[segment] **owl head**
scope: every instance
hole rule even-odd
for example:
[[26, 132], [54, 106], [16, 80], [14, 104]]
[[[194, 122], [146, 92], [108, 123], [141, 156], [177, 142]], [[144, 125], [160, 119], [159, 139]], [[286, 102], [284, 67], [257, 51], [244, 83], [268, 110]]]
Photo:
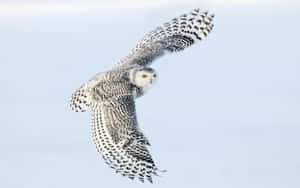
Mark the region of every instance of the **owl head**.
[[146, 89], [153, 85], [156, 81], [157, 77], [157, 74], [155, 70], [151, 68], [147, 67], [143, 67], [141, 68], [137, 68], [130, 71], [130, 79], [131, 83], [132, 83], [137, 86], [141, 88]]

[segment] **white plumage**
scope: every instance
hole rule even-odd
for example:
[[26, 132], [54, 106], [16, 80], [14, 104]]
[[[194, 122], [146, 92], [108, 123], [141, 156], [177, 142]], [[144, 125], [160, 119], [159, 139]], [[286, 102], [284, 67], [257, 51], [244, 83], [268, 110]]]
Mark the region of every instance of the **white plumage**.
[[97, 150], [102, 156], [107, 164], [117, 172], [132, 179], [137, 178], [141, 181], [147, 180], [152, 183], [152, 177], [157, 174], [158, 169], [155, 164], [147, 148], [150, 144], [148, 140], [138, 126], [135, 107], [135, 99], [143, 96], [149, 87], [153, 85], [157, 78], [157, 73], [149, 66], [155, 58], [162, 56], [166, 51], [173, 52], [181, 51], [206, 37], [213, 27], [212, 22], [214, 15], [195, 9], [190, 14], [185, 14], [166, 23], [147, 34], [139, 44], [132, 50], [128, 56], [121, 60], [109, 71], [97, 74], [73, 93], [70, 103], [71, 107], [74, 111], [78, 111], [85, 112], [90, 106], [92, 110], [92, 120], [93, 140], [96, 146]]

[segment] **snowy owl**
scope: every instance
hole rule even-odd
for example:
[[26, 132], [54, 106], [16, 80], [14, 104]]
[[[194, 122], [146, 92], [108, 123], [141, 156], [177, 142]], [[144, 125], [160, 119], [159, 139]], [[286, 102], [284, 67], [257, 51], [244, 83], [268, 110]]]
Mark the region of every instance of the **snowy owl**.
[[178, 52], [205, 38], [213, 27], [212, 21], [215, 15], [196, 9], [191, 12], [177, 17], [148, 33], [126, 57], [118, 62], [111, 70], [97, 74], [84, 84], [72, 94], [70, 104], [72, 109], [77, 112], [79, 111], [83, 112], [90, 108], [92, 112], [92, 130], [93, 140], [96, 146], [97, 151], [101, 154], [105, 162], [118, 173], [131, 179], [137, 178], [143, 182], [147, 180], [152, 183], [152, 177], [161, 172], [156, 166], [147, 148], [150, 144], [147, 138], [140, 129], [138, 125], [135, 106], [135, 100], [144, 95], [157, 79], [157, 74], [155, 70], [149, 67], [154, 60], [162, 55], [166, 52]]

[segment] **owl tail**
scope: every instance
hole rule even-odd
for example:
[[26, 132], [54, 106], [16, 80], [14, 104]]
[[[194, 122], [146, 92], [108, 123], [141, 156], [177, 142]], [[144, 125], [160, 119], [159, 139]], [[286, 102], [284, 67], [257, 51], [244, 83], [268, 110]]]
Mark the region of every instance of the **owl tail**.
[[91, 98], [88, 91], [87, 90], [87, 89], [84, 84], [82, 87], [81, 87], [72, 94], [70, 102], [70, 106], [73, 111], [78, 112], [85, 112], [90, 105], [91, 103]]

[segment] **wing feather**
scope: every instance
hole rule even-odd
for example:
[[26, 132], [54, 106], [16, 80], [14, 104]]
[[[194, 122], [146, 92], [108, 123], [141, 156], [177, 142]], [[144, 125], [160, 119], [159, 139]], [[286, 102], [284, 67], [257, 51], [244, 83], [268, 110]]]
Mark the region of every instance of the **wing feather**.
[[86, 85], [86, 84], [82, 86], [73, 93], [70, 100], [70, 106], [73, 111], [78, 112], [85, 112], [88, 108], [90, 105], [92, 100], [91, 99], [91, 95], [90, 97], [88, 89]]
[[134, 99], [132, 95], [125, 95], [121, 96], [116, 96], [111, 98], [104, 102], [93, 104], [92, 110], [93, 112], [93, 139], [97, 149], [102, 155], [107, 164], [117, 172], [132, 179], [137, 178], [141, 181], [147, 180], [152, 182], [152, 176], [157, 174], [157, 169], [147, 147], [149, 143], [147, 139], [141, 131], [139, 130], [137, 122]]
[[158, 27], [145, 36], [142, 40], [130, 53], [130, 54], [118, 62], [113, 68], [118, 68], [126, 66], [134, 66], [138, 65], [142, 66], [146, 66], [150, 65], [152, 61], [159, 57], [163, 55], [165, 51], [174, 52], [182, 51], [196, 42], [200, 41], [205, 38], [208, 34], [213, 28], [213, 22], [214, 15], [210, 14], [206, 11], [204, 12], [199, 9], [194, 9], [191, 13], [182, 15]]

